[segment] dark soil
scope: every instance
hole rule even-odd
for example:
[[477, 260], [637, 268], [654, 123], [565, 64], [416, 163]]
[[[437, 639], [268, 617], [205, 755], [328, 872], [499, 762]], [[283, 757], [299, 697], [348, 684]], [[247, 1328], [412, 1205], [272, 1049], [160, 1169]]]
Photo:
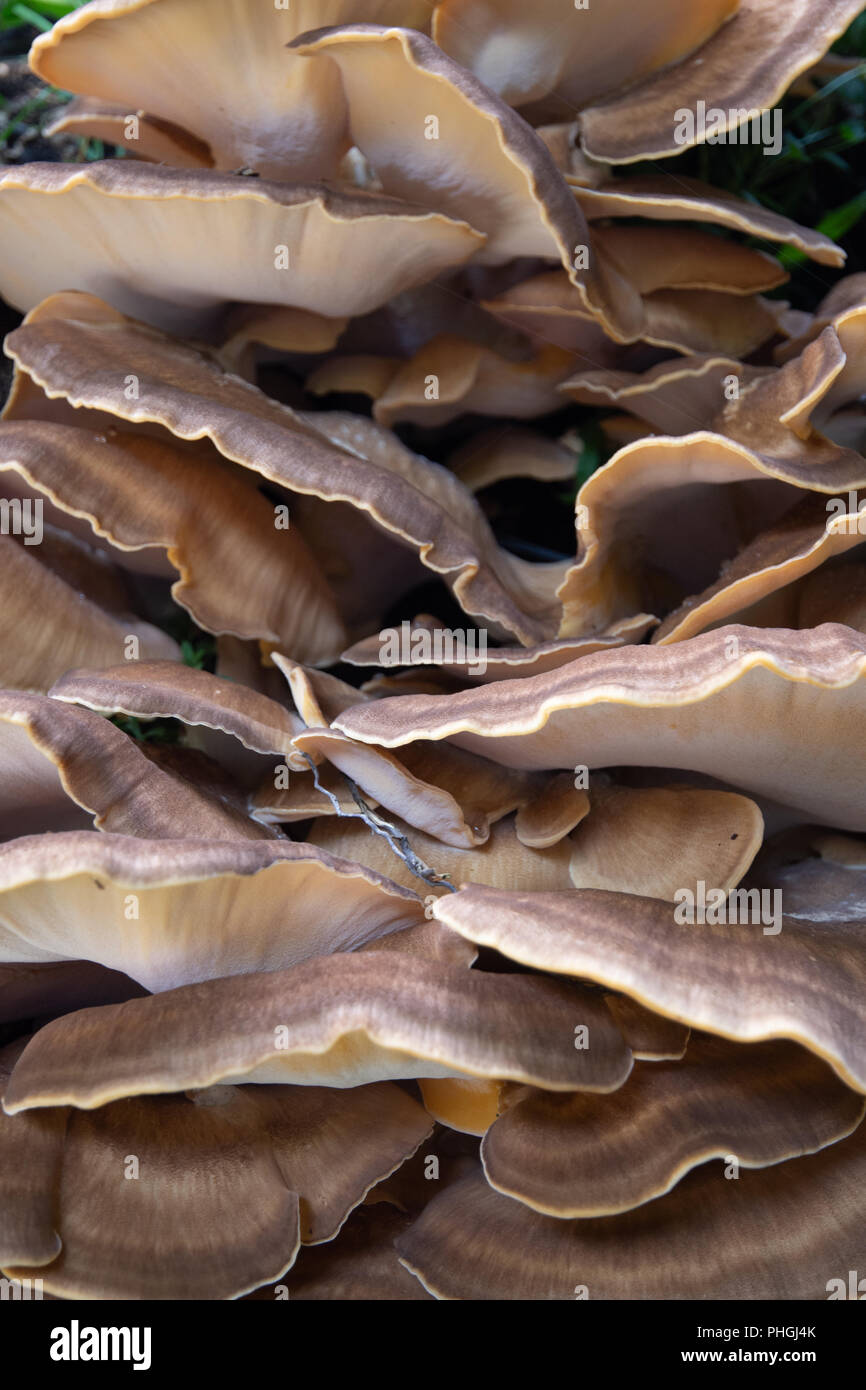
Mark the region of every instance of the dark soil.
[[62, 136], [48, 138], [41, 132], [69, 100], [68, 96], [45, 86], [28, 68], [26, 52], [35, 30], [17, 28], [0, 33], [0, 161], [4, 164], [19, 164], [34, 161], [79, 161], [83, 159], [83, 143], [78, 137]]

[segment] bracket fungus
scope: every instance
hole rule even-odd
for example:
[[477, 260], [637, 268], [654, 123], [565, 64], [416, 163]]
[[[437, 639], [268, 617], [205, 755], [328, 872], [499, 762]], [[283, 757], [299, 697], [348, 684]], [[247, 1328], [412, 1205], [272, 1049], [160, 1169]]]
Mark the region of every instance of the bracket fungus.
[[[27, 157], [0, 131], [0, 298], [6, 366], [0, 433], [0, 1282], [36, 1280], [57, 1300], [822, 1300], [836, 1274], [862, 1269], [866, 1148], [866, 282], [861, 257], [843, 274], [863, 195], [833, 191], [863, 130], [854, 0], [291, 0], [90, 0], [36, 36], [27, 81], [53, 112]], [[841, 135], [794, 133], [817, 106]]]
[[[284, 51], [293, 38], [319, 25], [350, 22], [357, 18], [424, 29], [430, 7], [421, 0], [297, 0], [290, 4], [260, 4], [255, 0], [209, 0], [207, 24], [201, 22], [201, 6], [184, 0], [105, 0], [76, 10], [35, 41], [30, 55], [33, 68], [45, 81], [89, 99], [73, 115], [86, 134], [95, 135], [100, 114], [92, 100], [105, 103], [127, 127], [114, 142], [141, 158], [155, 158], [150, 130], [170, 125], [181, 148], [196, 148], [198, 165], [229, 171], [249, 167], [264, 177], [290, 181], [334, 177], [349, 146], [339, 75], [326, 63], [313, 68]], [[196, 52], [194, 75], [185, 64], [165, 62], [166, 52], [178, 54]], [[242, 38], [245, 58], [239, 65], [236, 50]], [[231, 103], [219, 99], [220, 90], [233, 92]], [[129, 113], [141, 110], [141, 120], [129, 124]]]
[[[34, 164], [0, 174], [0, 219], [5, 251], [0, 279], [0, 294], [15, 307], [25, 311], [62, 288], [103, 293], [119, 309], [191, 337], [213, 333], [230, 303], [281, 304], [331, 316], [366, 313], [447, 267], [461, 265], [483, 245], [484, 235], [459, 220], [373, 193], [236, 178], [229, 174], [123, 161], [106, 161], [83, 167]], [[173, 248], [169, 258], [159, 254], [166, 242]]]

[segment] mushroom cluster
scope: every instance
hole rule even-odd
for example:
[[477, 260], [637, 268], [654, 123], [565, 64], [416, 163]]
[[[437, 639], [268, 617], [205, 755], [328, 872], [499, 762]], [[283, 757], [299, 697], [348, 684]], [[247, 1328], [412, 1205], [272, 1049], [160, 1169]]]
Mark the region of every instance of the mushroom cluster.
[[[863, 1262], [866, 1179], [866, 276], [838, 278], [813, 314], [770, 296], [788, 277], [770, 244], [838, 270], [845, 255], [823, 235], [662, 162], [709, 137], [694, 113], [717, 112], [713, 137], [734, 140], [811, 73], [861, 9], [860, 0], [603, 0], [570, 6], [549, 0], [91, 0], [34, 42], [31, 68], [73, 98], [53, 128], [111, 142], [119, 153], [99, 163], [11, 165], [0, 174], [0, 298], [23, 319], [4, 340], [13, 378], [0, 425], [0, 1271], [60, 1299], [824, 1299]], [[597, 406], [616, 453], [577, 487], [568, 549], [524, 545], [495, 524], [497, 486], [561, 509], [581, 445], [566, 422]]]

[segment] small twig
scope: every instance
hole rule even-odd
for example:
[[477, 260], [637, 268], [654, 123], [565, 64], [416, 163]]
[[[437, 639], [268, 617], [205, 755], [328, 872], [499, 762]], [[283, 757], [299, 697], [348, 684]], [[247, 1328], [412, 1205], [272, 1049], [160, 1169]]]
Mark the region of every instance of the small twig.
[[359, 809], [357, 812], [344, 811], [341, 807], [338, 797], [320, 782], [316, 766], [310, 755], [299, 750], [311, 769], [315, 787], [327, 797], [338, 816], [346, 818], [360, 818], [366, 823], [369, 829], [386, 840], [393, 851], [409, 869], [411, 873], [429, 885], [445, 887], [452, 892], [457, 891], [447, 874], [439, 873], [426, 864], [413, 850], [408, 839], [396, 826], [377, 815], [364, 799], [356, 783], [345, 773], [340, 774], [346, 782]]

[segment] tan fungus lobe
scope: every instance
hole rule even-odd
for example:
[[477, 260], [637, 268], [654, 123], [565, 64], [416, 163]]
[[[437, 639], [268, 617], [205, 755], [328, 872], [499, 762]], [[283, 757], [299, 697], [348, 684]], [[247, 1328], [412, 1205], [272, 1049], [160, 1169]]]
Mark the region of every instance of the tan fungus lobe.
[[543, 849], [555, 844], [569, 834], [584, 820], [590, 809], [590, 799], [586, 791], [577, 785], [574, 773], [562, 773], [550, 778], [540, 793], [531, 801], [524, 804], [517, 813], [515, 828], [518, 839], [526, 846]]
[[[352, 140], [370, 160], [386, 192], [440, 210], [485, 234], [486, 242], [475, 257], [479, 264], [504, 264], [518, 257], [543, 257], [563, 263], [586, 308], [617, 338], [628, 334], [638, 301], [625, 280], [593, 252], [587, 224], [549, 152], [530, 126], [430, 39], [412, 30], [357, 24], [315, 30], [293, 41], [291, 48], [320, 62], [323, 57], [340, 67]], [[577, 247], [590, 247], [588, 268], [582, 269]], [[436, 138], [425, 137], [431, 111], [436, 115]], [[380, 102], [383, 89], [390, 93], [386, 107]], [[392, 110], [400, 109], [400, 121], [395, 123]]]
[[497, 1118], [502, 1084], [495, 1080], [440, 1079], [419, 1079], [418, 1083], [426, 1110], [437, 1122], [460, 1132], [481, 1136]]
[[40, 558], [12, 536], [0, 536], [0, 684], [9, 689], [44, 691], [70, 667], [83, 662], [96, 667], [113, 664], [133, 650], [145, 659], [170, 660], [181, 655], [178, 646], [168, 634], [144, 620], [107, 610], [78, 583], [71, 582], [52, 563], [51, 547], [43, 543]]
[[[516, 891], [523, 887], [539, 890], [568, 890], [571, 885], [569, 870], [572, 848], [568, 839], [561, 839], [547, 848], [533, 848], [522, 842], [517, 833], [515, 817], [509, 816], [491, 825], [486, 840], [469, 848], [452, 846], [392, 814], [386, 817], [408, 840], [413, 850], [427, 866], [455, 886], [466, 883], [482, 883]], [[374, 835], [362, 821], [330, 817], [314, 823], [307, 840], [334, 855], [354, 860], [428, 897], [445, 888], [444, 884], [433, 883], [425, 887], [382, 836]]]
[[40, 421], [0, 422], [0, 474], [19, 476], [62, 513], [85, 520], [96, 537], [104, 539], [117, 563], [135, 565], [136, 553], [164, 549], [176, 579], [171, 596], [203, 629], [282, 643], [310, 661], [335, 658], [346, 635], [325, 579], [297, 528], [277, 526], [277, 510], [257, 491], [253, 481], [209, 449], [195, 453], [147, 436], [115, 431], [111, 438], [100, 432]]
[[567, 893], [533, 893], [473, 885], [439, 899], [432, 907], [436, 918], [480, 946], [487, 946], [530, 968], [573, 976], [625, 993], [653, 1011], [740, 1043], [783, 1037], [798, 1042], [828, 1062], [847, 1085], [866, 1093], [866, 1025], [862, 983], [866, 967], [866, 926], [862, 920], [826, 923], [784, 918], [766, 929], [741, 909], [737, 922], [687, 922], [667, 903], [636, 895], [586, 889]]
[[[600, 995], [569, 982], [519, 974], [490, 974], [386, 949], [313, 958], [292, 969], [214, 979], [121, 1005], [83, 1011], [49, 1023], [31, 1040], [13, 1074], [4, 1102], [7, 1113], [68, 1103], [90, 1110], [117, 1098], [249, 1081], [353, 1088], [371, 1081], [435, 1077], [512, 1079], [557, 1090], [614, 1090], [624, 1083], [633, 1061]], [[577, 1029], [587, 1029], [592, 1046], [575, 1047]]]
[[[438, 619], [425, 614], [415, 618], [408, 629], [412, 667], [436, 668], [469, 684], [483, 684], [544, 673], [591, 653], [641, 641], [656, 620], [642, 614], [616, 623], [609, 632], [589, 638], [564, 639], [526, 648], [510, 646], [488, 646], [485, 653], [482, 673], [477, 657], [462, 656], [454, 642], [440, 645], [439, 652], [433, 643], [412, 644], [416, 633], [441, 634], [445, 637], [451, 631]], [[356, 643], [341, 654], [341, 660], [351, 665], [391, 667], [396, 664], [384, 646], [378, 633]]]
[[262, 754], [279, 754], [300, 771], [308, 766], [293, 754], [292, 740], [304, 727], [298, 716], [264, 694], [226, 678], [176, 662], [138, 662], [134, 667], [118, 666], [100, 670], [80, 669], [67, 672], [51, 689], [53, 699], [84, 706], [103, 714], [125, 714], [141, 719], [174, 718], [191, 727], [201, 727], [229, 735], [251, 751]]
[[[339, 73], [328, 62], [313, 67], [286, 51], [286, 45], [296, 36], [323, 23], [344, 23], [360, 17], [422, 29], [428, 22], [429, 6], [412, 0], [293, 0], [289, 8], [250, 0], [209, 0], [207, 24], [203, 26], [197, 4], [184, 0], [103, 0], [75, 10], [34, 41], [30, 56], [31, 67], [49, 84], [113, 105], [118, 114], [142, 109], [149, 114], [129, 138], [110, 138], [141, 158], [165, 157], [173, 165], [181, 162], [170, 145], [154, 148], [152, 127], [173, 126], [189, 160], [228, 171], [249, 167], [265, 177], [290, 181], [335, 177], [349, 143]], [[100, 127], [87, 118], [94, 102], [87, 100], [76, 124], [83, 135], [96, 136]], [[195, 64], [166, 62], [166, 54], [195, 54]], [[232, 92], [231, 103], [219, 99], [224, 92]], [[241, 37], [243, 62], [238, 61]]]
[[529, 12], [515, 0], [495, 0], [485, 5], [476, 0], [443, 0], [435, 10], [432, 34], [437, 43], [456, 60], [473, 71], [487, 87], [518, 108], [552, 97], [557, 108], [574, 111], [679, 61], [706, 41], [737, 9], [737, 0], [666, 0], [636, 10], [622, 0], [606, 0], [604, 6], [576, 10], [543, 0]]
[[0, 692], [0, 738], [4, 747], [3, 812], [10, 831], [19, 836], [35, 829], [76, 829], [89, 820], [72, 814], [71, 802], [91, 814], [90, 824], [108, 832], [156, 840], [182, 837], [223, 840], [269, 838], [271, 831], [251, 820], [229, 800], [151, 760], [140, 745], [108, 721], [87, 710], [62, 705], [39, 695]]
[[[233, 1299], [278, 1276], [293, 1264], [300, 1244], [332, 1240], [350, 1211], [362, 1201], [369, 1188], [399, 1165], [430, 1132], [431, 1122], [419, 1104], [397, 1087], [386, 1083], [344, 1091], [314, 1087], [221, 1086], [180, 1095], [122, 1100], [89, 1113], [58, 1108], [37, 1116], [0, 1114], [0, 1145], [28, 1145], [33, 1229], [7, 1234], [0, 1257], [5, 1272], [16, 1278], [41, 1277], [48, 1292], [63, 1298]], [[139, 1162], [138, 1182], [121, 1181], [132, 1154]], [[184, 1154], [184, 1181], [178, 1182], [177, 1154]], [[51, 1217], [58, 1222], [54, 1245]]]
[[678, 1061], [684, 1056], [690, 1035], [689, 1027], [651, 1011], [633, 999], [623, 995], [605, 994], [606, 1003], [635, 1059], [642, 1061]]
[[741, 0], [731, 18], [706, 43], [670, 69], [648, 76], [644, 81], [582, 113], [581, 122], [583, 148], [592, 158], [620, 164], [678, 154], [685, 146], [675, 136], [678, 109], [696, 110], [699, 99], [709, 108], [737, 113], [726, 117], [720, 129], [733, 132], [750, 115], [776, 106], [794, 79], [821, 58], [862, 9], [857, 0], [786, 0], [782, 6], [774, 0]]
[[[307, 379], [306, 388], [320, 396], [333, 392], [355, 392], [373, 397], [373, 416], [382, 424], [413, 423], [431, 427], [441, 426], [464, 414], [503, 416], [514, 419], [531, 418], [555, 411], [562, 401], [556, 392], [574, 364], [567, 353], [556, 347], [545, 348], [528, 361], [512, 362], [489, 348], [452, 335], [442, 334], [429, 341], [410, 361], [378, 358], [330, 358]], [[436, 381], [436, 396], [430, 394], [431, 379]]]
[[486, 1133], [480, 1150], [486, 1177], [493, 1187], [535, 1209], [560, 1218], [590, 1218], [625, 1211], [664, 1195], [691, 1169], [712, 1159], [735, 1155], [740, 1168], [764, 1167], [825, 1148], [850, 1134], [862, 1122], [866, 1101], [842, 1084], [826, 1065], [795, 1044], [775, 1041], [747, 1046], [694, 1035], [684, 1061], [637, 1064], [625, 1085], [611, 1096], [563, 1095], [534, 1090], [514, 1102]]
[[731, 193], [659, 168], [651, 174], [612, 180], [592, 189], [571, 180], [574, 192], [590, 222], [609, 217], [643, 217], [651, 220], [708, 222], [768, 240], [791, 245], [819, 263], [840, 267], [844, 264], [845, 253], [823, 234], [800, 226], [782, 215]]
[[592, 788], [590, 813], [573, 835], [570, 874], [574, 887], [606, 889], [674, 901], [677, 890], [703, 881], [709, 887], [727, 893], [741, 881], [761, 846], [765, 825], [759, 807], [746, 797], [729, 792], [687, 787], [638, 788], [600, 785]]
[[[41, 305], [5, 342], [21, 373], [19, 381], [30, 377], [50, 399], [63, 397], [73, 406], [106, 412], [121, 421], [161, 425], [178, 439], [210, 438], [223, 456], [291, 492], [333, 503], [347, 503], [419, 555], [421, 562], [452, 585], [459, 602], [469, 613], [482, 615], [527, 645], [554, 637], [559, 615], [554, 590], [564, 567], [531, 564], [501, 550], [473, 496], [448, 470], [410, 453], [369, 420], [328, 415], [320, 427], [340, 441], [336, 445], [310, 421], [320, 417], [297, 415], [189, 348], [129, 320], [89, 295], [61, 294]], [[139, 382], [139, 399], [130, 401], [124, 392], [124, 376], [131, 372]], [[117, 372], [118, 355], [122, 355], [124, 374]]]
[[715, 1164], [699, 1168], [658, 1201], [619, 1216], [568, 1220], [542, 1215], [490, 1188], [480, 1173], [463, 1179], [436, 1196], [407, 1233], [397, 1238], [397, 1250], [403, 1262], [437, 1298], [483, 1300], [660, 1299], [826, 1299], [828, 1274], [856, 1268], [861, 1252], [866, 1163], [866, 1130], [862, 1125], [852, 1137], [817, 1154], [771, 1168], [741, 1172], [737, 1181], [725, 1181]]
[[811, 818], [849, 831], [866, 829], [858, 759], [851, 754], [866, 740], [866, 637], [841, 625], [829, 624], [801, 632], [731, 626], [665, 647], [625, 647], [588, 656], [544, 675], [457, 692], [447, 697], [405, 696], [356, 706], [338, 718], [335, 726], [355, 739], [393, 750], [418, 740], [449, 741], [508, 766], [525, 770], [630, 766], [686, 769], [714, 776], [747, 792], [797, 808]]
[[356, 864], [337, 859], [311, 845], [265, 840], [143, 840], [115, 834], [67, 832], [26, 837], [0, 846], [0, 900], [4, 906], [0, 934], [0, 961], [92, 960], [127, 974], [151, 990], [166, 990], [183, 983], [252, 971], [276, 970], [318, 954], [354, 950], [369, 940], [424, 920], [419, 896]]
[[[287, 305], [331, 317], [368, 313], [402, 290], [424, 282], [446, 268], [463, 264], [484, 243], [484, 237], [465, 223], [380, 195], [340, 191], [321, 184], [284, 184], [201, 169], [180, 170], [129, 160], [109, 160], [80, 165], [41, 163], [9, 167], [0, 176], [0, 221], [5, 251], [0, 277], [0, 293], [16, 308], [25, 313], [56, 291], [73, 290], [102, 294], [119, 310], [171, 331], [200, 336], [217, 334], [228, 303]], [[154, 256], [155, 247], [172, 246], [172, 256]]]

